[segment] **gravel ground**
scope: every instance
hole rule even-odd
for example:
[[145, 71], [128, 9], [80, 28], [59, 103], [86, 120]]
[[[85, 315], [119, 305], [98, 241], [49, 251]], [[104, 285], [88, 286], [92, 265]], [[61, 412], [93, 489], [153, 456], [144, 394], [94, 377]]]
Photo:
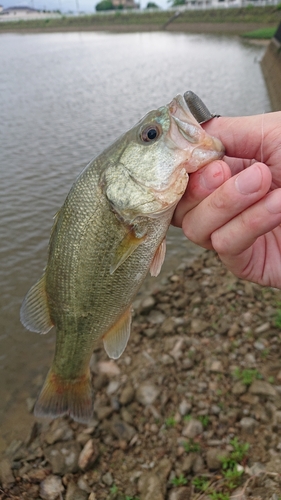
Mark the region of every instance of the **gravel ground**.
[[256, 285], [239, 280], [225, 270], [213, 253], [207, 251], [190, 265], [182, 266], [164, 279], [163, 285], [148, 296], [138, 298], [134, 304], [133, 332], [126, 351], [117, 362], [108, 359], [100, 344], [93, 353], [91, 365], [95, 395], [95, 410], [93, 418], [86, 427], [63, 417], [52, 421], [37, 421], [24, 441], [12, 441], [0, 463], [0, 500], [12, 499], [79, 500], [235, 500], [249, 499], [264, 500], [281, 500], [281, 374], [280, 357], [281, 329], [281, 291]]

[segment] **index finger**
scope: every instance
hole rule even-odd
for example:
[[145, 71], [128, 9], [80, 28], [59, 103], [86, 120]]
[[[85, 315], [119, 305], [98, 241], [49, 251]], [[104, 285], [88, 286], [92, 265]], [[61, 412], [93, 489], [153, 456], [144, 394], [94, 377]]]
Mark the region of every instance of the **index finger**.
[[270, 152], [268, 147], [264, 148], [265, 141], [269, 142], [269, 135], [273, 136], [271, 143], [274, 138], [274, 134], [278, 132], [280, 137], [280, 112], [240, 117], [216, 117], [202, 125], [209, 134], [219, 138], [225, 146], [227, 156], [246, 159], [254, 159], [258, 161], [267, 162]]

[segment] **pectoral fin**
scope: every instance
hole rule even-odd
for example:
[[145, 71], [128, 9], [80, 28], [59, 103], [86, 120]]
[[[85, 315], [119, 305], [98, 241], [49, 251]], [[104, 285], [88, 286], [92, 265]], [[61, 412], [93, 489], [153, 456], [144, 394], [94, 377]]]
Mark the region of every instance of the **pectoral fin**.
[[131, 319], [131, 307], [129, 307], [115, 325], [107, 332], [103, 338], [104, 347], [106, 352], [110, 358], [117, 359], [121, 356], [125, 349], [130, 335]]
[[45, 286], [45, 275], [43, 274], [42, 278], [30, 289], [25, 298], [21, 307], [20, 314], [20, 318], [23, 325], [28, 329], [32, 331], [44, 334], [48, 332], [54, 325], [50, 317]]
[[145, 239], [145, 235], [139, 238], [135, 234], [134, 227], [128, 231], [128, 232], [118, 246], [116, 251], [115, 256], [110, 268], [110, 273], [111, 275], [118, 269], [120, 265], [124, 263], [128, 257], [132, 254]]
[[160, 272], [165, 258], [166, 250], [166, 238], [164, 238], [162, 242], [158, 248], [157, 249], [152, 262], [150, 266], [150, 275], [156, 277]]

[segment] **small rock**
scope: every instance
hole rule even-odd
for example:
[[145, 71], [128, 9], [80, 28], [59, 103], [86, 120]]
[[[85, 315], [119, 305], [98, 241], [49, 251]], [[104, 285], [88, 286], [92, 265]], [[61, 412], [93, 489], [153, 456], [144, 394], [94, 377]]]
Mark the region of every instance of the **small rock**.
[[256, 349], [260, 351], [263, 351], [265, 349], [265, 345], [261, 342], [259, 341], [255, 341], [253, 345], [255, 348]]
[[0, 463], [0, 481], [2, 485], [4, 488], [8, 487], [15, 482], [15, 479], [13, 475], [10, 462], [8, 459], [4, 458]]
[[189, 500], [193, 497], [191, 497], [191, 492], [189, 487], [183, 486], [185, 487], [181, 487], [174, 489], [171, 490], [169, 495], [168, 500]]
[[194, 462], [193, 467], [193, 472], [196, 474], [200, 473], [204, 468], [204, 461], [201, 455], [197, 455]]
[[212, 373], [223, 373], [224, 371], [224, 369], [221, 361], [219, 360], [213, 360], [210, 365], [209, 370]]
[[269, 330], [270, 328], [270, 323], [268, 322], [264, 323], [263, 324], [258, 326], [254, 331], [256, 334], [260, 334], [265, 332]]
[[134, 389], [132, 385], [128, 385], [126, 386], [125, 386], [120, 395], [120, 396], [119, 400], [122, 405], [126, 405], [130, 404], [133, 400], [135, 395], [135, 393]]
[[91, 493], [91, 488], [85, 478], [83, 476], [79, 478], [77, 482], [77, 486], [82, 490], [88, 493]]
[[248, 417], [245, 417], [240, 420], [241, 431], [248, 434], [253, 434], [258, 424], [258, 423], [254, 418]]
[[28, 473], [28, 477], [30, 481], [35, 483], [39, 483], [45, 479], [48, 476], [49, 472], [48, 470], [44, 469], [31, 469]]
[[64, 489], [61, 478], [55, 475], [51, 475], [41, 482], [40, 487], [40, 497], [45, 500], [57, 500], [60, 496]]
[[106, 390], [107, 394], [110, 395], [114, 394], [119, 388], [120, 386], [120, 382], [116, 380], [112, 380], [109, 384]]
[[191, 321], [191, 329], [192, 333], [199, 334], [208, 329], [211, 326], [207, 322], [197, 318], [196, 318]]
[[55, 419], [50, 425], [50, 427], [46, 433], [44, 437], [45, 442], [50, 445], [55, 443], [58, 441], [67, 441], [73, 439], [73, 431], [67, 421], [62, 419]]
[[68, 484], [67, 489], [65, 500], [88, 500], [88, 493], [81, 489], [72, 481]]
[[269, 383], [265, 381], [259, 380], [254, 380], [249, 389], [249, 393], [259, 396], [271, 397], [275, 397], [277, 396], [277, 392], [273, 386]]
[[161, 327], [161, 331], [163, 334], [168, 335], [174, 333], [176, 325], [174, 318], [167, 318], [163, 323]]
[[246, 386], [243, 382], [239, 380], [234, 385], [232, 389], [232, 393], [235, 395], [241, 395], [245, 393], [247, 391], [247, 387]]
[[168, 366], [174, 364], [175, 360], [169, 355], [167, 354], [163, 354], [161, 358], [161, 361], [163, 365]]
[[112, 434], [118, 439], [123, 441], [123, 440], [127, 442], [131, 440], [136, 433], [136, 432], [135, 428], [125, 422], [121, 420], [117, 420], [113, 421], [110, 427]]
[[154, 306], [156, 302], [155, 301], [154, 297], [150, 296], [148, 296], [142, 301], [141, 306], [142, 312], [146, 312], [146, 313], [150, 311]]
[[182, 432], [182, 435], [191, 439], [192, 439], [199, 435], [203, 432], [203, 427], [202, 422], [196, 419], [191, 419], [188, 423], [184, 428]]
[[185, 400], [182, 400], [179, 406], [179, 413], [183, 416], [185, 416], [191, 411], [192, 405]]
[[157, 310], [152, 310], [147, 317], [147, 319], [150, 323], [155, 324], [162, 324], [166, 318], [165, 319], [165, 315], [161, 312]]
[[145, 406], [153, 404], [154, 402], [157, 398], [160, 392], [158, 388], [154, 385], [149, 382], [145, 382], [141, 384], [140, 385], [136, 392], [136, 398], [138, 402]]
[[209, 470], [213, 471], [221, 468], [222, 460], [224, 458], [228, 456], [228, 452], [219, 448], [210, 448], [209, 450], [208, 448], [206, 455], [206, 459], [207, 465]]
[[111, 486], [113, 483], [113, 478], [111, 473], [109, 472], [105, 473], [102, 477], [102, 479], [103, 483], [107, 485], [107, 486]]
[[88, 500], [97, 500], [97, 498], [94, 492], [91, 492], [89, 496]]
[[83, 470], [85, 470], [94, 464], [97, 459], [99, 455], [99, 450], [97, 445], [94, 441], [93, 439], [90, 439], [85, 445], [81, 452], [79, 456], [78, 463], [79, 468]]
[[113, 408], [110, 406], [103, 406], [99, 407], [96, 407], [95, 410], [96, 415], [99, 421], [103, 420], [109, 417], [113, 412]]
[[189, 473], [192, 471], [194, 463], [195, 463], [197, 456], [197, 454], [195, 453], [188, 453], [188, 455], [184, 458], [183, 463], [181, 467], [182, 472]]
[[78, 469], [78, 460], [80, 453], [81, 449], [79, 444], [75, 441], [69, 441], [71, 442], [58, 443], [45, 449], [44, 452], [46, 458], [51, 465], [53, 474], [63, 475], [70, 472], [76, 472]]
[[98, 366], [99, 372], [104, 374], [108, 376], [108, 377], [112, 377], [116, 376], [120, 374], [120, 370], [117, 364], [117, 363], [112, 360], [108, 361], [100, 361], [98, 364]]
[[140, 500], [164, 500], [164, 496], [162, 492], [162, 486], [161, 482], [159, 478], [156, 474], [152, 473], [146, 473], [141, 476], [138, 485], [139, 489], [141, 493]]

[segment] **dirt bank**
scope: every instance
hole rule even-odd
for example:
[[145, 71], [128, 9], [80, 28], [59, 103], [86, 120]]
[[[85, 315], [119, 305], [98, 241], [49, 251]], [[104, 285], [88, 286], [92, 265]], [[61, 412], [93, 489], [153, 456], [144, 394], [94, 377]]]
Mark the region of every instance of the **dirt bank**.
[[133, 332], [126, 351], [118, 361], [109, 361], [100, 345], [96, 347], [91, 365], [95, 395], [95, 410], [93, 418], [87, 426], [63, 418], [50, 422], [35, 422], [28, 435], [10, 445], [0, 465], [1, 499], [128, 500], [190, 500], [208, 499], [227, 500], [232, 499], [279, 500], [281, 493], [281, 377], [280, 353], [281, 337], [280, 290], [265, 288], [239, 280], [225, 270], [212, 252], [206, 252], [192, 264], [182, 266], [166, 278], [162, 286], [147, 297], [139, 297], [134, 306]]

